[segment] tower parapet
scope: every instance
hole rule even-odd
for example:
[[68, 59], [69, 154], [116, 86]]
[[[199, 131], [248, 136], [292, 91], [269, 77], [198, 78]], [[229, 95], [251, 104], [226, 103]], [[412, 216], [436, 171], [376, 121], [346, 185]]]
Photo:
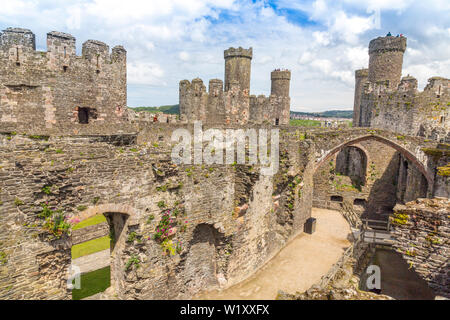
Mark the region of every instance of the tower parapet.
[[225, 67], [225, 91], [229, 90], [231, 82], [234, 81], [238, 81], [240, 86], [240, 90], [245, 91], [249, 94], [250, 86], [251, 61], [252, 57], [252, 48], [246, 49], [241, 48], [243, 47], [235, 48], [230, 47], [230, 48], [224, 51]]
[[29, 29], [17, 28], [11, 28], [11, 27], [4, 30], [0, 35], [0, 47], [6, 51], [12, 47], [19, 46], [31, 50], [36, 50], [35, 40], [35, 36], [33, 32]]
[[126, 122], [126, 50], [120, 46], [115, 47], [110, 55], [109, 46], [99, 41], [91, 40], [83, 43], [83, 57], [76, 56], [76, 38], [69, 34], [55, 31], [47, 33], [47, 51], [35, 51], [35, 36], [29, 29], [9, 28], [0, 33], [0, 106], [0, 129], [8, 127], [17, 130], [23, 129], [29, 132], [44, 132], [41, 130], [55, 130], [61, 132], [90, 131], [102, 126]]
[[76, 55], [76, 39], [72, 35], [65, 33], [54, 31], [47, 33], [47, 50], [51, 55], [66, 58]]
[[354, 126], [381, 128], [402, 134], [418, 136], [450, 144], [450, 109], [448, 108], [450, 99], [450, 80], [442, 77], [431, 77], [423, 91], [418, 91], [418, 80], [410, 75], [401, 78], [403, 58], [407, 41], [406, 37], [396, 37], [388, 36], [374, 39], [369, 43], [369, 69], [356, 70], [355, 77]]
[[190, 82], [186, 80], [180, 81], [179, 90], [180, 120], [188, 122], [193, 122], [198, 120], [205, 121], [210, 124], [243, 125], [248, 123], [259, 124], [264, 123], [276, 125], [285, 125], [289, 124], [290, 108], [289, 90], [291, 75], [291, 71], [276, 69], [271, 74], [272, 85], [270, 97], [249, 95], [250, 79], [250, 65], [252, 57], [252, 48], [246, 49], [240, 48], [230, 48], [224, 51], [225, 65], [225, 81], [214, 79], [210, 80], [208, 93], [201, 79], [195, 79]]
[[407, 44], [407, 39], [404, 37], [396, 37], [389, 36], [385, 37], [379, 37], [370, 41], [369, 46], [369, 67], [368, 80], [372, 82], [388, 81], [388, 86], [391, 88], [396, 88], [400, 82], [402, 71], [403, 57]]

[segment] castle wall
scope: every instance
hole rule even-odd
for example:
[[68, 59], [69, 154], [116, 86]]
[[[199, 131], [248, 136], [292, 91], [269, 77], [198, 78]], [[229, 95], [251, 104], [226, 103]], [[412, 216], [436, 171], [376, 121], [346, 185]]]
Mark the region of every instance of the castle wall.
[[[427, 196], [428, 186], [426, 179], [416, 166], [405, 158], [393, 148], [377, 141], [368, 140], [357, 143], [351, 146], [359, 149], [364, 155], [364, 174], [365, 178], [361, 181], [362, 185], [358, 186], [359, 179], [339, 172], [339, 167], [343, 165], [340, 161], [340, 153], [336, 153], [328, 162], [324, 162], [317, 170], [314, 175], [314, 206], [324, 208], [337, 210], [341, 208], [341, 203], [346, 202], [354, 206], [355, 210], [365, 218], [380, 220], [386, 219], [396, 203], [404, 203], [418, 198]], [[347, 166], [355, 168], [362, 165], [360, 157], [351, 156], [355, 154], [350, 152], [347, 162]], [[407, 167], [403, 168], [405, 161]]]
[[361, 104], [362, 116], [362, 126], [368, 126], [386, 129], [405, 135], [419, 136], [441, 142], [450, 142], [450, 106], [450, 80], [442, 78], [431, 78], [428, 84], [422, 92], [417, 91], [417, 80], [410, 77], [404, 77], [397, 90], [391, 90], [382, 85], [367, 83], [363, 95]]
[[426, 281], [435, 294], [443, 297], [450, 298], [449, 256], [450, 249], [449, 246], [449, 218], [450, 206], [448, 198], [436, 198], [432, 199], [420, 199], [410, 202], [405, 205], [399, 205], [395, 207], [395, 212], [391, 219], [391, 224], [393, 228], [392, 235], [394, 239], [393, 246], [396, 251], [400, 253], [412, 269]]
[[450, 80], [445, 78], [437, 77], [430, 78], [426, 87], [421, 93], [417, 89], [417, 80], [409, 75], [401, 79], [403, 54], [406, 49], [406, 37], [380, 37], [371, 41], [369, 45], [369, 66], [367, 78], [365, 76], [365, 71], [361, 70], [356, 71], [355, 76], [354, 126], [373, 127], [389, 130], [404, 135], [420, 136], [440, 142], [450, 142], [450, 121], [449, 117], [450, 107]]
[[180, 120], [189, 123], [196, 121], [211, 124], [225, 124], [229, 125], [242, 124], [259, 124], [288, 125], [290, 117], [290, 102], [289, 91], [291, 74], [289, 70], [274, 70], [271, 74], [271, 97], [257, 96], [249, 96], [250, 78], [250, 67], [253, 49], [231, 48], [224, 51], [225, 61], [225, 83], [218, 79], [210, 79], [208, 93], [201, 79], [185, 80], [180, 81], [179, 90]]
[[[70, 291], [66, 290], [67, 271], [70, 261], [71, 238], [51, 239], [51, 235], [42, 226], [44, 221], [39, 216], [45, 203], [53, 210], [61, 210], [69, 216], [87, 217], [91, 214], [104, 213], [115, 216], [127, 216], [111, 262], [112, 278], [118, 297], [124, 299], [160, 299], [191, 298], [201, 290], [229, 286], [245, 278], [264, 264], [291, 238], [303, 230], [303, 224], [310, 215], [312, 197], [312, 154], [308, 144], [290, 136], [280, 137], [282, 166], [274, 177], [260, 176], [258, 165], [214, 166], [174, 165], [170, 159], [172, 145], [170, 138], [174, 127], [158, 124], [133, 139], [126, 137], [69, 137], [31, 138], [21, 135], [0, 135], [0, 151], [2, 160], [0, 190], [1, 209], [0, 222], [0, 298], [5, 299], [70, 299]], [[171, 241], [181, 244], [182, 250], [172, 255], [153, 236], [165, 210], [175, 211]], [[199, 268], [199, 261], [209, 261], [211, 268]], [[298, 153], [299, 143], [304, 143], [302, 156]], [[137, 235], [135, 240], [127, 240], [133, 231]], [[138, 266], [129, 262], [138, 259]], [[43, 190], [46, 185], [51, 192]], [[199, 270], [205, 277], [199, 277]]]
[[126, 119], [126, 51], [120, 46], [115, 47], [110, 55], [108, 46], [100, 42], [89, 40], [83, 44], [83, 55], [80, 57], [75, 55], [75, 39], [70, 35], [58, 32], [51, 32], [47, 34], [47, 52], [38, 52], [34, 50], [34, 36], [31, 31], [20, 32], [15, 29], [6, 29], [1, 37], [0, 54], [0, 67], [3, 71], [0, 76], [0, 128], [4, 131], [12, 130], [28, 132], [41, 128], [65, 131], [71, 131], [86, 125], [79, 123], [78, 113], [80, 108], [88, 108], [89, 125], [116, 124], [123, 123]]

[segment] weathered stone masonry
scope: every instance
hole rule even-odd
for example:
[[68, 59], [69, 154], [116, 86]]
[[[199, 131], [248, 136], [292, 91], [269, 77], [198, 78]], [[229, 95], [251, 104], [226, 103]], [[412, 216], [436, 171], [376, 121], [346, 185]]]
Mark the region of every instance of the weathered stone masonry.
[[181, 120], [187, 122], [201, 121], [205, 123], [225, 124], [230, 125], [261, 124], [288, 125], [290, 116], [290, 103], [289, 90], [291, 75], [290, 70], [274, 70], [271, 74], [271, 93], [270, 97], [250, 95], [250, 83], [251, 61], [253, 54], [252, 48], [247, 49], [239, 48], [230, 48], [224, 51], [225, 65], [225, 83], [219, 79], [213, 79], [209, 81], [208, 93], [202, 79], [196, 78], [191, 81], [185, 80], [180, 81], [179, 92], [180, 116]]
[[126, 122], [126, 50], [121, 46], [113, 47], [111, 54], [107, 45], [99, 41], [89, 40], [82, 45], [82, 56], [76, 56], [75, 38], [71, 35], [59, 32], [48, 32], [47, 37], [47, 52], [35, 51], [35, 36], [29, 29], [9, 28], [0, 33], [0, 105], [0, 123], [3, 130], [9, 129], [13, 131], [25, 130], [27, 132], [44, 128], [48, 130], [62, 130], [75, 133], [87, 122], [92, 126], [106, 124], [120, 124]]
[[419, 136], [426, 138], [448, 143], [450, 139], [450, 80], [442, 77], [433, 77], [429, 79], [425, 89], [421, 92], [417, 91], [418, 85], [417, 79], [408, 76], [401, 78], [403, 59], [403, 55], [406, 49], [406, 37], [392, 37], [388, 36], [374, 39], [369, 43], [369, 68], [355, 71], [355, 81], [354, 126], [382, 128], [406, 135]]
[[[281, 150], [282, 165], [278, 174], [273, 177], [260, 176], [258, 166], [176, 166], [170, 162], [170, 133], [173, 128], [161, 125], [144, 137], [137, 137], [135, 141], [146, 140], [146, 144], [123, 144], [121, 139], [104, 143], [97, 137], [73, 137], [42, 139], [33, 139], [19, 135], [2, 135], [1, 152], [1, 180], [0, 251], [5, 253], [5, 262], [0, 265], [0, 296], [4, 298], [37, 299], [70, 298], [70, 292], [66, 290], [67, 268], [70, 263], [71, 237], [52, 240], [42, 228], [42, 219], [38, 217], [42, 203], [83, 219], [102, 212], [109, 217], [111, 228], [115, 229], [116, 242], [111, 255], [112, 281], [117, 297], [125, 299], [190, 298], [201, 290], [230, 285], [246, 278], [279, 250], [289, 238], [302, 231], [304, 222], [311, 215], [313, 158], [309, 143], [299, 140], [292, 135], [284, 140]], [[151, 238], [165, 210], [175, 208], [180, 212], [174, 223], [175, 234], [173, 240], [182, 243], [182, 251], [174, 256], [165, 254], [161, 244]], [[128, 261], [138, 261], [138, 266], [132, 263], [127, 270]], [[132, 232], [136, 238], [129, 242]], [[205, 272], [205, 263], [211, 267]]]
[[450, 237], [450, 225], [449, 220], [450, 206], [450, 202], [448, 198], [438, 198], [434, 199], [420, 199], [410, 202], [405, 205], [399, 205], [395, 207], [395, 211], [391, 221], [394, 227], [394, 247], [417, 273], [428, 282], [428, 284], [434, 291], [438, 295], [450, 298], [450, 270], [449, 265], [450, 245], [449, 241]]

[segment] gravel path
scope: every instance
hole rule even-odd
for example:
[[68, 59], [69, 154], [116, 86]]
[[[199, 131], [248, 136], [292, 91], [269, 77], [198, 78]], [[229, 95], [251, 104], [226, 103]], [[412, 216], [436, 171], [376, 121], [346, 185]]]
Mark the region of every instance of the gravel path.
[[105, 250], [101, 251], [72, 260], [72, 265], [78, 266], [82, 270], [80, 270], [82, 274], [85, 273], [96, 270], [106, 267], [110, 265], [110, 248]]
[[337, 211], [313, 208], [312, 217], [316, 218], [316, 232], [311, 235], [303, 233], [294, 239], [263, 267], [248, 279], [236, 285], [221, 291], [214, 291], [199, 295], [196, 299], [223, 299], [252, 300], [256, 299], [267, 300], [275, 299], [279, 289], [289, 293], [301, 292], [306, 290], [319, 280], [336, 263], [350, 243], [347, 239], [351, 231], [350, 226], [341, 214]]

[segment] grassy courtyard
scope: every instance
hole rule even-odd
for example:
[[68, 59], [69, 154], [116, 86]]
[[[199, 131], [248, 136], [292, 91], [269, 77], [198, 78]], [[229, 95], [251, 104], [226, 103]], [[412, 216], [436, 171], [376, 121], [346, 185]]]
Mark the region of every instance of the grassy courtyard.
[[80, 284], [81, 284], [80, 289], [72, 289], [72, 300], [80, 300], [87, 297], [91, 296], [97, 293], [105, 291], [110, 285], [110, 266], [100, 269], [81, 275]]
[[[106, 290], [110, 285], [110, 266], [82, 274], [80, 279], [81, 289], [72, 289], [72, 300], [80, 300]], [[76, 259], [85, 256], [101, 251], [105, 250], [110, 248], [110, 236], [109, 235], [98, 238], [75, 245], [73, 245], [71, 251], [72, 259]], [[81, 229], [90, 226], [106, 222], [106, 219], [104, 215], [100, 214], [83, 221], [74, 226], [73, 230]]]

